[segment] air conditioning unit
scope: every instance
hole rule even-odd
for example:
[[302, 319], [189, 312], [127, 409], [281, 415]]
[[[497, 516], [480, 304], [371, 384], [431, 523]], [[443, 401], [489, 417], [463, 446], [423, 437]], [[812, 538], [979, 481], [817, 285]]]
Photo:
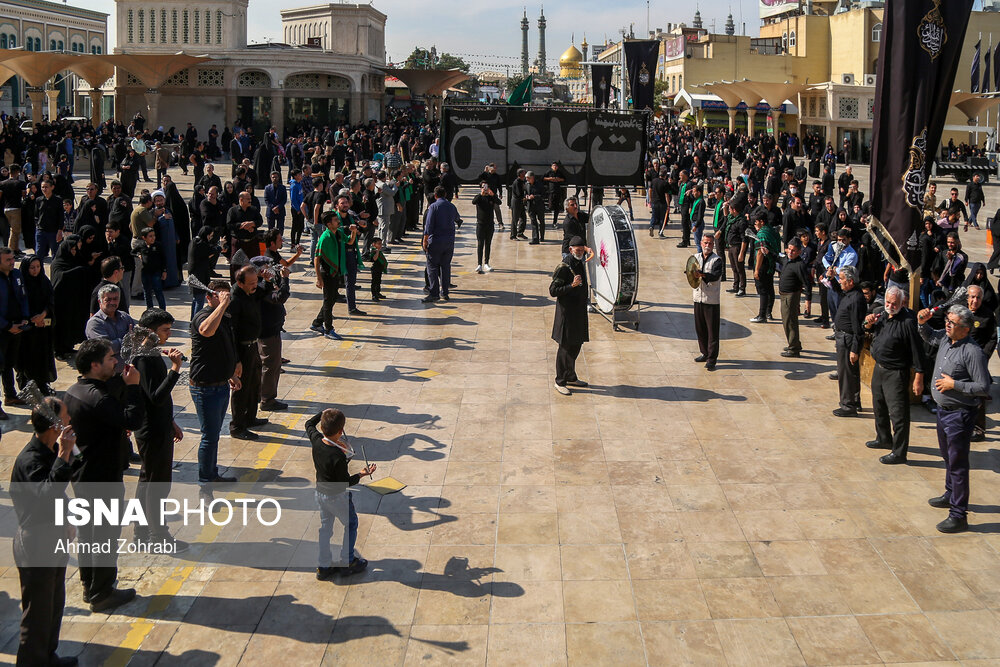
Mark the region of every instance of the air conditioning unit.
[[855, 85], [855, 78], [853, 73], [843, 73], [841, 76], [841, 81], [842, 85]]
[[873, 74], [865, 74], [864, 77], [864, 86], [870, 86], [874, 87], [877, 83], [877, 75]]

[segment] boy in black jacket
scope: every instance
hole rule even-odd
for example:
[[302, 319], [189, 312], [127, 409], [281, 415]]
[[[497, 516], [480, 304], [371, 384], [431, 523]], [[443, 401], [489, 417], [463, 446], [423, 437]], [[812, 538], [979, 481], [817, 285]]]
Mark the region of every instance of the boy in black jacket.
[[[354, 451], [344, 438], [345, 416], [340, 410], [329, 408], [311, 418], [306, 424], [306, 433], [311, 443], [317, 483], [316, 496], [321, 518], [319, 533], [319, 559], [316, 577], [320, 580], [331, 580], [336, 574], [349, 575], [363, 571], [368, 563], [355, 551], [358, 523], [357, 515], [348, 487], [358, 484], [362, 476], [371, 476], [376, 469], [376, 465], [372, 464], [361, 470], [359, 474], [349, 475], [348, 462], [354, 455]], [[346, 527], [346, 534], [337, 561], [342, 565], [334, 566], [330, 546], [335, 521]]]
[[382, 239], [377, 237], [372, 240], [371, 271], [371, 293], [373, 301], [377, 301], [387, 298], [380, 292], [382, 275], [387, 272], [387, 260], [382, 250]]
[[153, 228], [148, 227], [143, 229], [141, 233], [144, 244], [132, 251], [142, 259], [141, 276], [147, 310], [153, 308], [153, 295], [155, 294], [160, 310], [166, 310], [162, 282], [166, 277], [166, 267], [165, 256], [160, 246], [156, 241], [156, 235]]

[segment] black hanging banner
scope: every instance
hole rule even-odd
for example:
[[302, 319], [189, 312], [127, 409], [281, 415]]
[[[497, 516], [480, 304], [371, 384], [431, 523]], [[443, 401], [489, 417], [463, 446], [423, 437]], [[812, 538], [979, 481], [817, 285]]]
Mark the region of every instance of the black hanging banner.
[[997, 65], [1000, 64], [1000, 43], [995, 48], [993, 57], [994, 79], [994, 90], [1000, 93], [1000, 66]]
[[983, 54], [983, 65], [982, 88], [982, 93], [989, 93], [991, 90], [991, 84], [992, 80], [991, 75], [991, 51], [988, 47]]
[[625, 57], [631, 96], [634, 109], [639, 110], [654, 109], [654, 82], [661, 40], [629, 40], [624, 43]]
[[568, 185], [595, 186], [642, 185], [647, 147], [647, 128], [649, 117], [647, 112], [617, 112], [601, 110], [527, 109], [511, 107], [487, 107], [445, 106], [442, 114], [441, 158], [449, 163], [452, 171], [462, 183], [476, 183], [486, 164], [495, 163], [508, 184], [515, 178], [517, 169], [522, 168], [541, 174], [548, 170], [552, 162], [558, 162], [567, 173]]
[[975, 51], [971, 66], [971, 80], [970, 89], [971, 93], [978, 94], [980, 91], [980, 64], [981, 40], [976, 42]]
[[884, 30], [879, 53], [872, 142], [871, 185], [872, 213], [885, 227], [899, 248], [910, 257], [915, 243], [915, 231], [920, 228], [924, 196], [934, 158], [938, 150], [974, 0], [887, 0], [884, 12]]
[[592, 75], [592, 80], [593, 102], [595, 108], [606, 108], [609, 106], [612, 87], [613, 64], [603, 64], [601, 65], [591, 65]]

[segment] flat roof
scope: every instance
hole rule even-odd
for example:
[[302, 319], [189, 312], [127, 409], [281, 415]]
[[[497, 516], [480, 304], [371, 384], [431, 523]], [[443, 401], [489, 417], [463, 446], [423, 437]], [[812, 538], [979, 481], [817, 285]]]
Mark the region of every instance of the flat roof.
[[87, 18], [98, 21], [102, 21], [106, 24], [109, 14], [92, 10], [44, 0], [2, 0], [5, 4], [54, 13], [68, 15], [80, 18]]

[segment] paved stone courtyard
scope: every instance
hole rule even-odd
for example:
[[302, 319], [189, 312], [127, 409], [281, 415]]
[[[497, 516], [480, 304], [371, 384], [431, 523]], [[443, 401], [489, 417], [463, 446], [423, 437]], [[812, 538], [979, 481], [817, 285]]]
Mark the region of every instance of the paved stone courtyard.
[[[221, 438], [219, 460], [230, 474], [312, 480], [314, 472], [302, 424], [322, 407], [337, 406], [348, 415], [348, 432], [380, 470], [408, 484], [401, 493], [383, 496], [358, 488], [359, 548], [370, 561], [369, 571], [344, 583], [316, 582], [312, 569], [256, 569], [195, 563], [122, 569], [120, 582], [136, 586], [141, 597], [110, 615], [87, 612], [75, 568], [70, 568], [60, 654], [78, 654], [83, 665], [399, 665], [698, 664], [764, 665], [910, 663], [1000, 664], [1000, 453], [993, 421], [985, 443], [974, 443], [970, 533], [944, 537], [933, 528], [945, 514], [925, 504], [944, 485], [931, 414], [915, 407], [909, 465], [884, 467], [864, 444], [874, 433], [867, 388], [861, 419], [836, 419], [829, 411], [837, 405], [833, 345], [819, 328], [804, 326], [802, 358], [783, 360], [781, 323], [750, 325], [758, 301], [724, 294], [721, 358], [715, 373], [696, 363], [690, 289], [683, 280], [676, 222], [666, 242], [637, 232], [641, 260], [642, 329], [616, 332], [595, 314], [578, 370], [592, 386], [561, 397], [552, 387], [556, 346], [549, 338], [554, 307], [547, 291], [550, 273], [560, 258], [556, 240], [532, 247], [497, 232], [490, 275], [475, 275], [474, 211], [466, 194], [457, 202], [468, 223], [460, 230], [451, 303], [424, 306], [417, 244], [391, 255], [383, 303], [369, 302], [366, 277], [359, 293], [368, 316], [335, 323], [345, 342], [329, 341], [306, 330], [320, 303], [312, 280], [299, 268], [294, 274], [284, 354], [291, 359], [278, 394], [290, 411], [273, 415], [256, 443]], [[12, 662], [17, 640], [19, 591], [16, 568], [0, 572], [0, 662]], [[176, 480], [196, 478], [197, 423], [187, 387], [177, 387], [173, 396], [186, 437], [177, 446]], [[12, 459], [27, 440], [26, 410], [13, 408], [0, 445], [0, 477], [7, 481]], [[186, 347], [189, 302], [184, 287], [168, 293], [178, 344]], [[60, 362], [60, 391], [76, 377]], [[971, 250], [975, 259], [987, 253], [981, 237]]]

